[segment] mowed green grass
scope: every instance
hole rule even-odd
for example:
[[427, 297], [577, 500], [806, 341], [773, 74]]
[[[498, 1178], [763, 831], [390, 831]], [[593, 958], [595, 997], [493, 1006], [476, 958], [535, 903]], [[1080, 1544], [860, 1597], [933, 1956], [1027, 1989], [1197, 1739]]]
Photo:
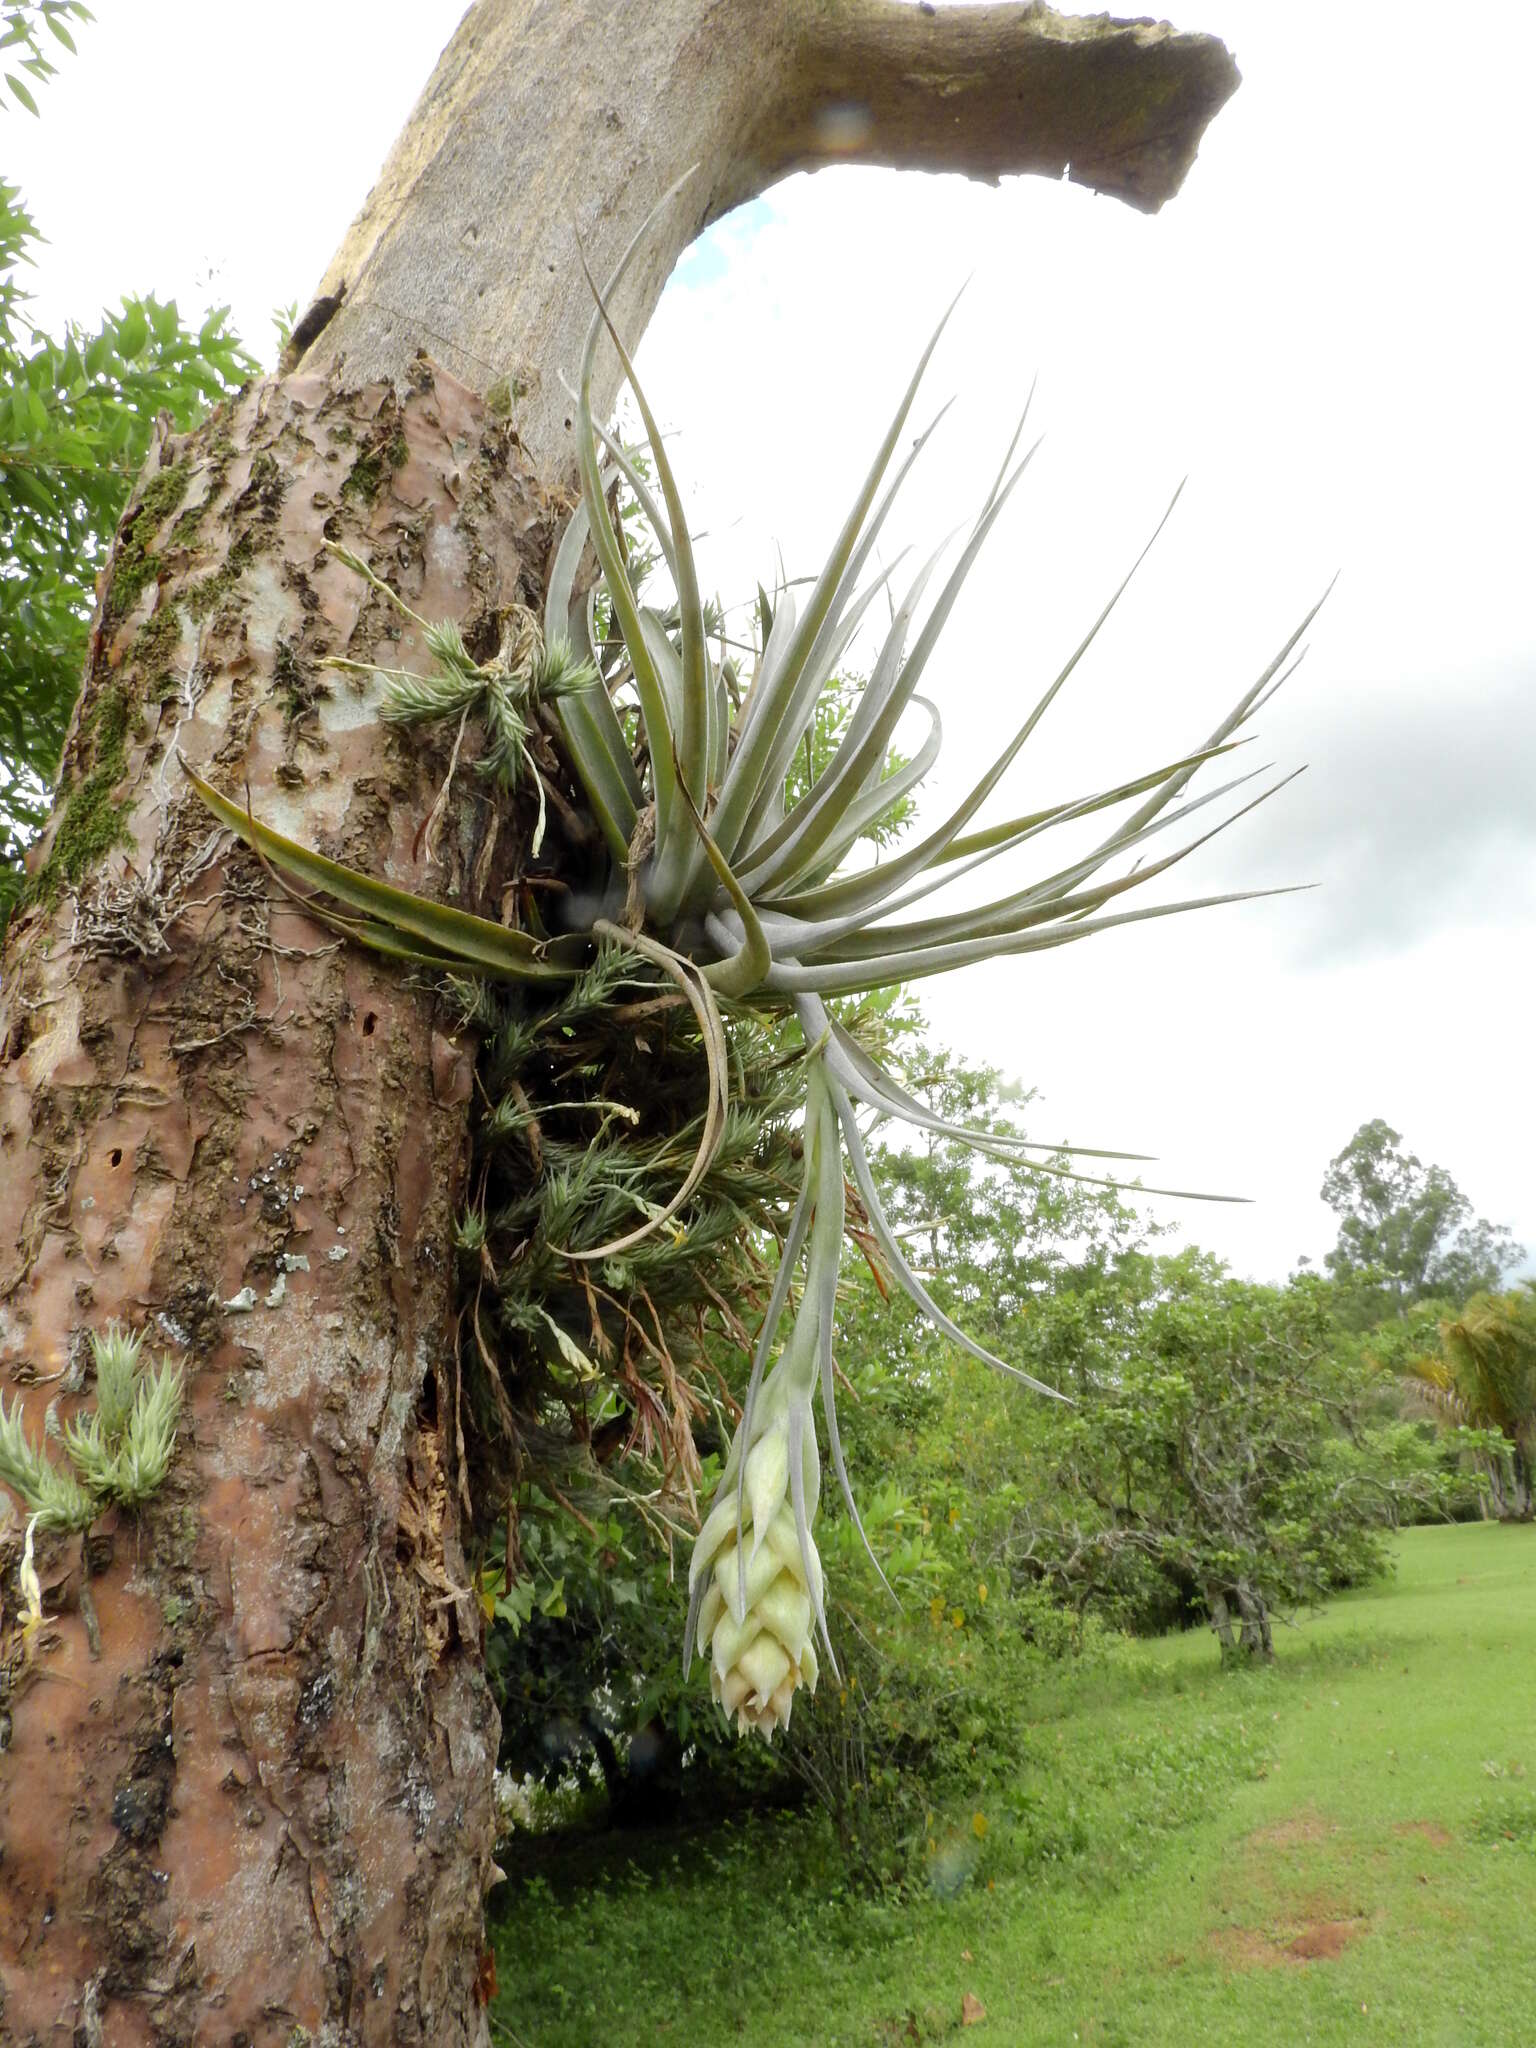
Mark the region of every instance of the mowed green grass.
[[1536, 1529], [1475, 1525], [1407, 1532], [1395, 1577], [1280, 1635], [1270, 1671], [1224, 1674], [1204, 1633], [1117, 1648], [1106, 1665], [1062, 1677], [1022, 1707], [1029, 1720], [1025, 1766], [972, 1812], [934, 1817], [933, 1889], [905, 1902], [846, 1896], [824, 1832], [792, 1820], [585, 1847], [499, 1895], [497, 2038], [530, 2048], [750, 2042], [754, 2048], [877, 2048], [960, 2037], [969, 1994], [968, 2044], [1097, 2044], [1097, 2048], [1186, 2048], [1205, 2043], [1366, 2043], [1502, 2048], [1527, 2036], [1536, 1995]]

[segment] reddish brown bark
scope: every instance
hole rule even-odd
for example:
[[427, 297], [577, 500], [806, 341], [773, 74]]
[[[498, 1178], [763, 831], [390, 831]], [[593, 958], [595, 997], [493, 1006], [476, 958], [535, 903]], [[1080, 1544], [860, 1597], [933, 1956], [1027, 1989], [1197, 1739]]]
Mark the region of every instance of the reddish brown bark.
[[127, 713], [125, 848], [11, 935], [0, 1031], [0, 1384], [20, 1388], [34, 1434], [54, 1396], [71, 1413], [87, 1336], [119, 1318], [187, 1364], [190, 1400], [171, 1481], [144, 1514], [103, 1519], [89, 1589], [100, 1645], [81, 1602], [81, 1539], [43, 1541], [38, 1557], [54, 1614], [9, 1701], [10, 1749], [0, 1761], [0, 2041], [291, 2043], [297, 2039], [446, 2044], [474, 2037], [497, 1721], [481, 1672], [481, 1626], [462, 1548], [451, 1315], [451, 1225], [461, 1177], [467, 1064], [405, 977], [310, 921], [208, 817], [179, 774], [174, 749], [276, 824], [414, 888], [461, 885], [465, 844], [429, 873], [413, 840], [436, 792], [412, 739], [386, 738], [356, 687], [317, 664], [328, 653], [422, 665], [388, 605], [322, 547], [342, 537], [429, 618], [457, 617], [474, 645], [513, 601], [536, 602], [551, 521], [516, 447], [460, 385], [421, 366], [403, 403], [381, 387], [342, 397], [314, 377], [262, 383], [192, 437], [164, 441], [126, 520], [106, 584], [64, 789], [81, 790], [121, 710]]

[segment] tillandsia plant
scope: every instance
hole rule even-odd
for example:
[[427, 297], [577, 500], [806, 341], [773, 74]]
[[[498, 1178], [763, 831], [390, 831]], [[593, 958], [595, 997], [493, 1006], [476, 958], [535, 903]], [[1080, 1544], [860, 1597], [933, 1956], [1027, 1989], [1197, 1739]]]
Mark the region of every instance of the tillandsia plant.
[[58, 1462], [27, 1435], [19, 1399], [8, 1412], [0, 1396], [0, 1480], [19, 1496], [33, 1526], [62, 1533], [84, 1531], [110, 1505], [139, 1508], [160, 1489], [174, 1453], [183, 1392], [182, 1370], [165, 1358], [153, 1369], [142, 1358], [143, 1338], [113, 1325], [104, 1336], [93, 1333], [90, 1340], [96, 1380], [94, 1405], [74, 1415], [58, 1433], [66, 1460]]
[[[518, 717], [557, 738], [595, 828], [598, 859], [566, 879], [556, 926], [517, 930], [409, 894], [295, 846], [193, 776], [212, 810], [280, 869], [328, 894], [339, 929], [404, 961], [539, 988], [565, 987], [611, 947], [671, 978], [694, 1013], [708, 1078], [693, 1160], [670, 1199], [602, 1243], [564, 1251], [572, 1267], [626, 1256], [688, 1208], [730, 1130], [729, 1045], [721, 1008], [794, 1015], [802, 1043], [802, 1172], [720, 1490], [694, 1549], [685, 1661], [704, 1648], [716, 1697], [740, 1728], [770, 1735], [788, 1720], [795, 1690], [817, 1683], [815, 1636], [836, 1672], [813, 1533], [820, 1463], [811, 1405], [819, 1384], [832, 1469], [860, 1534], [834, 1408], [834, 1310], [843, 1236], [846, 1170], [896, 1282], [943, 1333], [976, 1357], [1048, 1393], [957, 1329], [913, 1272], [882, 1209], [856, 1114], [858, 1106], [1043, 1172], [1069, 1172], [1056, 1148], [968, 1131], [932, 1113], [863, 1044], [833, 1003], [975, 962], [1063, 946], [1109, 928], [1270, 892], [1248, 891], [1124, 909], [1118, 899], [1162, 875], [1263, 797], [1257, 796], [1159, 858], [1142, 857], [1153, 838], [1254, 779], [1248, 774], [1186, 799], [1196, 772], [1223, 754], [1281, 681], [1315, 607], [1204, 744], [1128, 781], [983, 826], [973, 822], [1094, 639], [1144, 554], [989, 769], [940, 824], [870, 865], [849, 867], [849, 856], [924, 780], [940, 753], [940, 714], [920, 689], [965, 580], [1033, 456], [1019, 431], [949, 573], [924, 611], [942, 551], [920, 568], [894, 603], [882, 646], [830, 758], [807, 788], [795, 767], [850, 643], [894, 571], [859, 582], [929, 427], [890, 474], [937, 331], [921, 359], [829, 556], [805, 599], [759, 593], [761, 644], [746, 688], [712, 635], [680, 493], [658, 427], [605, 307], [645, 236], [643, 228], [596, 302], [576, 392], [581, 498], [554, 556], [540, 637], [519, 658]], [[914, 918], [904, 913], [990, 862], [1033, 846], [1049, 829], [1132, 805], [1090, 850], [976, 907]], [[605, 332], [618, 353], [648, 435], [659, 498], [624, 447], [592, 418], [593, 369]], [[622, 477], [650, 527], [676, 596], [668, 611], [640, 602], [608, 496]], [[439, 675], [415, 697], [394, 677], [385, 715], [464, 715], [485, 686], [439, 635]], [[897, 728], [910, 707], [926, 720], [927, 732], [910, 757], [895, 752]], [[804, 1283], [786, 1342], [774, 1353], [801, 1259]], [[601, 581], [584, 591], [580, 571], [590, 542]]]

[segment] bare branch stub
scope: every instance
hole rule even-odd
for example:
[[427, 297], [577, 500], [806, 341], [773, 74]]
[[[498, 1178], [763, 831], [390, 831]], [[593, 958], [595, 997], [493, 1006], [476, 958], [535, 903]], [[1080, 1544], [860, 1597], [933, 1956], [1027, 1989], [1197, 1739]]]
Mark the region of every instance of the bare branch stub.
[[[649, 0], [643, 9], [618, 0], [481, 0], [464, 18], [315, 296], [346, 295], [305, 355], [305, 368], [335, 370], [349, 386], [403, 378], [421, 349], [482, 392], [505, 378], [519, 437], [548, 474], [570, 468], [569, 406], [561, 380], [579, 361], [589, 301], [573, 284], [579, 235], [596, 274], [605, 275], [661, 195], [692, 165], [696, 173], [631, 271], [610, 310], [632, 343], [640, 334], [678, 257], [704, 226], [792, 172], [848, 161], [961, 173], [991, 182], [1019, 172], [1071, 178], [1151, 214], [1179, 189], [1208, 123], [1239, 83], [1235, 63], [1219, 40], [1146, 20], [1064, 16], [1038, 3], [930, 7], [897, 0]], [[616, 368], [604, 350], [594, 397], [603, 411], [616, 395]]]
[[1072, 180], [1152, 214], [1180, 189], [1207, 125], [1240, 83], [1237, 67], [1223, 44], [1212, 36], [1178, 31], [1166, 22], [1063, 15], [1034, 1], [941, 10], [880, 0], [858, 0], [817, 14], [803, 38], [803, 61], [757, 142], [759, 165], [774, 177], [839, 161], [953, 172], [995, 183], [1004, 175], [1035, 174]]

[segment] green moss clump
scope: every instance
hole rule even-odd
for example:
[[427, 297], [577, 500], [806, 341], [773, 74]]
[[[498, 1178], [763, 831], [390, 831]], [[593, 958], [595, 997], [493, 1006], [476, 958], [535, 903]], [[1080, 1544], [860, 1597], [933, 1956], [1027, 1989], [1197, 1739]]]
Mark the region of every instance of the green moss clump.
[[110, 620], [122, 619], [132, 609], [143, 589], [151, 581], [158, 582], [163, 565], [161, 555], [151, 550], [145, 549], [141, 552], [120, 554], [112, 582], [107, 607], [107, 615]]
[[138, 518], [141, 523], [147, 520], [151, 531], [157, 530], [180, 505], [186, 493], [190, 478], [190, 462], [184, 461], [159, 470], [145, 487], [141, 496]]
[[254, 532], [246, 532], [234, 542], [224, 563], [210, 575], [187, 590], [185, 601], [192, 618], [199, 621], [209, 616], [233, 590], [245, 570], [262, 550]]
[[176, 605], [163, 603], [143, 624], [135, 636], [130, 649], [130, 659], [148, 669], [165, 668], [180, 638], [180, 623]]
[[190, 462], [184, 461], [156, 472], [144, 488], [131, 525], [119, 543], [107, 605], [107, 617], [113, 621], [127, 615], [150, 580], [158, 581], [164, 565], [160, 554], [150, 545], [166, 521], [182, 502], [190, 479]]
[[89, 772], [70, 789], [46, 862], [28, 884], [23, 897], [27, 903], [53, 903], [64, 883], [77, 886], [89, 869], [126, 836], [126, 822], [133, 804], [115, 802], [113, 793], [127, 766], [127, 742], [136, 722], [136, 710], [124, 686], [115, 684], [104, 690], [82, 728], [82, 739], [90, 742], [92, 762]]
[[386, 474], [403, 467], [409, 459], [409, 445], [403, 432], [398, 427], [387, 443], [373, 445], [359, 455], [341, 486], [340, 496], [344, 499], [353, 498], [367, 504], [373, 504], [386, 479]]
[[342, 500], [352, 498], [371, 505], [375, 500], [382, 485], [384, 473], [382, 461], [378, 450], [369, 450], [359, 456], [341, 485]]
[[503, 376], [492, 383], [485, 395], [486, 408], [493, 418], [504, 423], [510, 419], [515, 405], [528, 396], [528, 386], [522, 379], [511, 376]]
[[170, 531], [170, 544], [174, 547], [189, 547], [195, 538], [207, 507], [206, 501], [187, 508], [179, 514]]

